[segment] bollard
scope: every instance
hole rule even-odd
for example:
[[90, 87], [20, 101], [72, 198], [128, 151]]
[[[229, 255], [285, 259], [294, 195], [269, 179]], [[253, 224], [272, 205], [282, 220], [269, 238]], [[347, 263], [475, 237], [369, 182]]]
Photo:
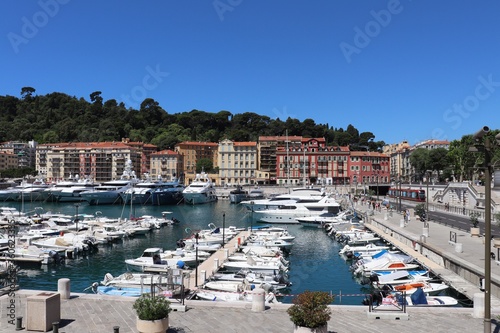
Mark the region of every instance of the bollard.
[[214, 271], [217, 271], [219, 267], [219, 260], [220, 259], [216, 258], [214, 260]]
[[404, 219], [400, 219], [400, 226], [401, 228], [405, 227], [404, 223]]
[[70, 279], [66, 278], [62, 278], [58, 280], [58, 293], [60, 293], [61, 297], [61, 299], [70, 299]]
[[113, 329], [113, 333], [119, 333], [119, 326], [114, 326]]
[[200, 272], [201, 275], [200, 280], [203, 281], [203, 284], [206, 280], [206, 272], [205, 270], [201, 270], [201, 274]]
[[224, 258], [227, 259], [228, 259], [229, 255], [229, 250], [228, 249], [224, 249]]
[[455, 243], [455, 252], [460, 253], [464, 252], [463, 251], [463, 247], [462, 245], [464, 244], [460, 243]]
[[484, 300], [485, 294], [483, 293], [474, 293], [473, 296], [473, 317], [476, 318], [483, 318], [484, 316]]
[[384, 213], [384, 220], [386, 220], [387, 222], [388, 218], [388, 213]]
[[24, 328], [22, 326], [22, 321], [23, 317], [21, 316], [20, 316], [16, 318], [16, 331], [23, 330]]
[[59, 326], [59, 322], [53, 322], [53, 333], [58, 333]]
[[265, 290], [261, 288], [255, 288], [252, 292], [252, 311], [255, 312], [261, 312], [265, 310]]

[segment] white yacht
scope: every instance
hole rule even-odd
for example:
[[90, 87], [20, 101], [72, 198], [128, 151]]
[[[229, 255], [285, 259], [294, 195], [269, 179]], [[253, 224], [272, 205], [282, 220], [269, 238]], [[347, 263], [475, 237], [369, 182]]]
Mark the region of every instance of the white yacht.
[[286, 194], [282, 194], [272, 197], [268, 199], [250, 200], [242, 201], [241, 204], [246, 207], [248, 211], [253, 211], [253, 212], [262, 210], [275, 209], [282, 205], [298, 203], [314, 203], [320, 201], [325, 195], [324, 188], [319, 188], [305, 187], [303, 188], [294, 188], [290, 193]]
[[42, 179], [37, 177], [34, 182], [30, 183], [28, 182], [24, 182], [19, 186], [17, 191], [14, 195], [13, 199], [16, 201], [32, 202], [35, 201], [45, 201], [48, 196], [48, 192], [44, 191], [51, 186]]
[[80, 178], [77, 174], [74, 178], [70, 175], [67, 180], [59, 181], [53, 186], [45, 190], [50, 193], [49, 194], [48, 200], [58, 202], [75, 202], [84, 201], [80, 194], [82, 192], [91, 190], [98, 185], [94, 183], [92, 179], [86, 178]]
[[80, 196], [91, 205], [112, 204], [121, 203], [121, 198], [120, 193], [121, 193], [132, 187], [139, 182], [132, 168], [132, 163], [129, 159], [126, 164], [122, 175], [120, 179], [103, 182], [102, 184], [95, 187], [89, 191], [84, 191], [80, 193]]
[[183, 199], [182, 191], [184, 190], [184, 186], [175, 179], [171, 181], [163, 181], [160, 175], [155, 182], [147, 177], [148, 180], [142, 182], [120, 194], [121, 197], [124, 204], [158, 205], [163, 205], [176, 204], [180, 203]]
[[255, 211], [253, 213], [253, 217], [256, 221], [268, 223], [278, 223], [297, 224], [299, 223], [297, 219], [302, 217], [319, 215], [325, 213], [333, 213], [338, 214], [341, 208], [340, 204], [333, 198], [325, 197], [316, 203], [297, 203], [282, 205], [275, 209], [271, 209]]
[[212, 182], [206, 173], [202, 172], [201, 174], [197, 174], [195, 178], [192, 183], [183, 190], [183, 195], [185, 203], [190, 204], [201, 204], [215, 201], [217, 200], [216, 191], [214, 186]]

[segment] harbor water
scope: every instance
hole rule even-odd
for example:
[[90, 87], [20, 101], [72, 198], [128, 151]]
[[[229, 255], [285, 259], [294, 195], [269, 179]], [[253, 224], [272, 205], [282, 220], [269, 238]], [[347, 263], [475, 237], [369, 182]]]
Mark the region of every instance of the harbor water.
[[[102, 281], [106, 272], [117, 276], [127, 271], [126, 259], [139, 257], [146, 247], [160, 247], [167, 251], [175, 249], [177, 240], [187, 237], [197, 230], [208, 229], [208, 225], [212, 223], [219, 227], [227, 226], [246, 227], [261, 225], [254, 222], [243, 206], [232, 204], [225, 199], [217, 202], [203, 205], [151, 206], [136, 206], [132, 208], [120, 205], [90, 206], [85, 203], [78, 204], [28, 203], [21, 207], [19, 203], [3, 203], [2, 205], [16, 208], [25, 212], [43, 211], [70, 215], [81, 214], [98, 214], [111, 218], [150, 215], [161, 217], [163, 211], [170, 211], [171, 215], [179, 220], [179, 224], [156, 229], [146, 235], [127, 238], [115, 243], [99, 247], [99, 251], [86, 255], [81, 255], [73, 259], [67, 259], [58, 264], [28, 266], [23, 264], [19, 273], [19, 286], [23, 289], [48, 290], [57, 290], [57, 283], [59, 278], [70, 278], [72, 292], [93, 292], [88, 288], [94, 282]], [[307, 228], [295, 224], [286, 226], [290, 234], [296, 236], [293, 247], [288, 257], [290, 264], [288, 275], [292, 285], [287, 291], [288, 295], [280, 300], [285, 303], [291, 303], [293, 296], [307, 290], [316, 290], [327, 291], [335, 295], [335, 304], [352, 305], [360, 305], [366, 294], [371, 293], [371, 288], [358, 282], [349, 269], [350, 263], [345, 261], [338, 253], [342, 246], [327, 235], [323, 229]], [[461, 298], [454, 293], [454, 297]], [[465, 298], [461, 296], [466, 305]]]

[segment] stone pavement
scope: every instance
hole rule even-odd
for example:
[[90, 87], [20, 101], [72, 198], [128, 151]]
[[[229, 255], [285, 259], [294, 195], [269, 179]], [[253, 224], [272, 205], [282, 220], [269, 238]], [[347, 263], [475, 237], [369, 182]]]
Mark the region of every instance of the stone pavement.
[[[293, 331], [293, 325], [285, 312], [289, 305], [276, 304], [262, 312], [251, 312], [251, 304], [198, 301], [187, 301], [187, 312], [173, 311], [169, 318], [170, 327], [168, 333], [198, 332], [203, 333], [223, 333], [228, 332], [251, 333], [289, 333]], [[409, 320], [381, 319], [372, 319], [367, 317], [367, 306], [332, 306], [332, 317], [328, 324], [329, 332], [342, 333], [369, 333], [378, 332], [391, 333], [410, 332], [414, 333], [445, 332], [481, 332], [484, 320], [472, 317], [472, 309], [468, 308], [433, 309], [417, 308], [407, 309]], [[61, 301], [61, 319], [59, 333], [97, 333], [114, 332], [114, 327], [119, 326], [119, 333], [136, 332], [134, 312], [132, 308], [133, 299], [118, 297], [87, 294], [72, 294], [71, 299]], [[23, 316], [23, 325], [26, 325], [26, 296], [40, 291], [21, 290], [16, 297], [16, 316]], [[1, 311], [0, 332], [16, 332], [15, 325], [9, 325], [5, 310], [10, 299], [6, 295], [0, 297]]]

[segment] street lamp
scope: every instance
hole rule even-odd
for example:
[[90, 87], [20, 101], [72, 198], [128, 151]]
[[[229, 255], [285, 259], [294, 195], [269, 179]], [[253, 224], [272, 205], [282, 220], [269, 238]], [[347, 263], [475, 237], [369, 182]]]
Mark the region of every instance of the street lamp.
[[222, 239], [223, 237], [222, 242], [222, 246], [224, 249], [225, 243], [225, 211], [223, 214], [223, 224], [222, 237], [223, 235]]
[[[485, 294], [484, 309], [484, 333], [491, 333], [491, 262], [490, 258], [491, 246], [491, 178], [492, 168], [491, 164], [492, 150], [492, 145], [489, 138], [484, 136], [490, 131], [489, 126], [483, 126], [480, 130], [473, 135], [473, 137], [475, 144], [469, 148], [469, 151], [474, 152], [484, 152], [484, 161], [483, 165], [485, 172], [485, 239], [485, 283], [484, 290]], [[500, 134], [496, 134], [495, 139], [497, 144], [500, 144]]]
[[75, 204], [76, 211], [75, 218], [74, 223], [75, 221], [76, 233], [78, 234], [79, 229], [78, 228], [78, 219], [79, 221], [78, 215], [78, 211], [80, 204], [78, 203]]
[[199, 286], [198, 285], [198, 264], [199, 266], [198, 257], [198, 245], [199, 233], [196, 233], [195, 236], [195, 258], [196, 262], [195, 275], [195, 287]]
[[429, 195], [429, 180], [431, 171], [429, 170], [427, 170], [426, 173], [427, 173], [426, 192], [426, 218], [428, 222], [430, 220], [429, 213], [429, 203], [428, 199]]

